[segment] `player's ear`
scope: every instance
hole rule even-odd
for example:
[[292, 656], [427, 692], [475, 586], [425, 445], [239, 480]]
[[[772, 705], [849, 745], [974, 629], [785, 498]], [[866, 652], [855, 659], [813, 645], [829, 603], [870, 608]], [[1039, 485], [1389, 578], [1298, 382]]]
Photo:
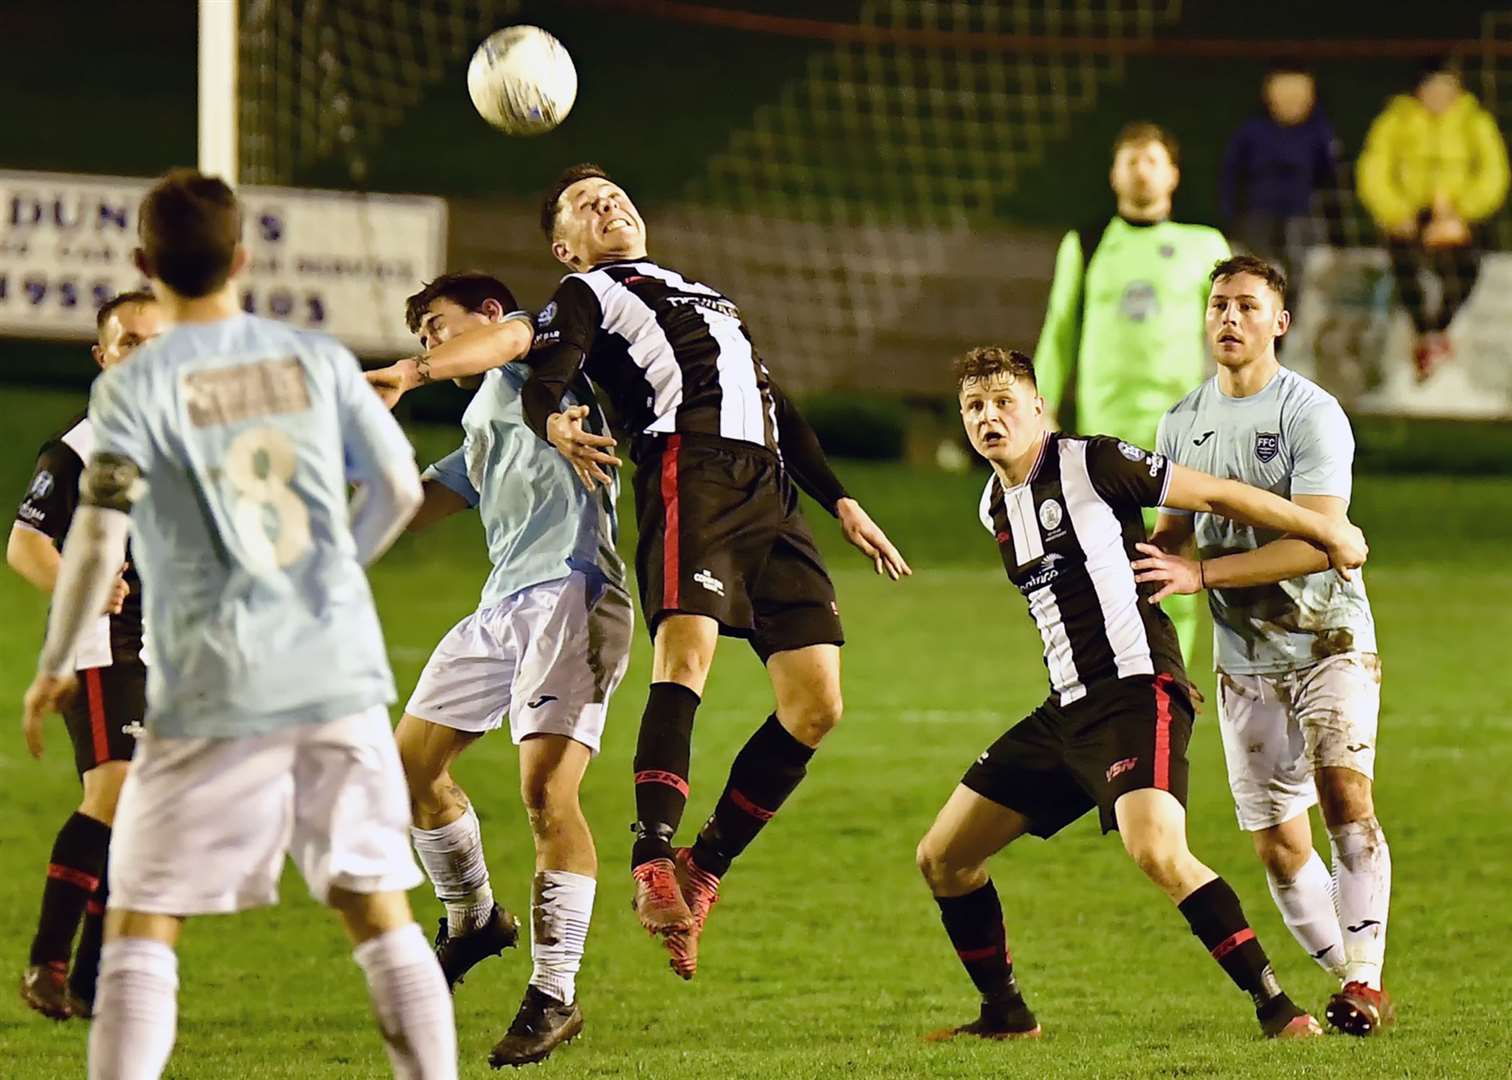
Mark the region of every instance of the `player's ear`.
[[570, 267], [576, 269], [576, 262], [566, 245], [559, 240], [554, 240], [551, 246], [551, 250], [554, 257], [559, 261]]
[[91, 356], [100, 368], [104, 369], [103, 351], [100, 345], [96, 344], [91, 347]]
[[233, 278], [240, 274], [245, 268], [249, 261], [249, 256], [245, 247], [238, 244], [234, 250], [228, 277]]
[[1291, 312], [1283, 308], [1278, 314], [1276, 324], [1276, 336], [1279, 337], [1285, 334], [1288, 330], [1292, 320]]
[[484, 300], [479, 310], [481, 314], [491, 322], [497, 322], [506, 314], [501, 303], [497, 299], [489, 298]]

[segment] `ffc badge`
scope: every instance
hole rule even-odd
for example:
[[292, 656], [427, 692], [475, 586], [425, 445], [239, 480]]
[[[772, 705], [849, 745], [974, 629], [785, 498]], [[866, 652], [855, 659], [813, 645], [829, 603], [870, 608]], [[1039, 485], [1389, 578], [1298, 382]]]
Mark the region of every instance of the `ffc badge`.
[[1257, 432], [1255, 438], [1255, 453], [1258, 460], [1263, 463], [1268, 463], [1276, 457], [1279, 451], [1279, 443], [1280, 437], [1279, 433], [1273, 433]]

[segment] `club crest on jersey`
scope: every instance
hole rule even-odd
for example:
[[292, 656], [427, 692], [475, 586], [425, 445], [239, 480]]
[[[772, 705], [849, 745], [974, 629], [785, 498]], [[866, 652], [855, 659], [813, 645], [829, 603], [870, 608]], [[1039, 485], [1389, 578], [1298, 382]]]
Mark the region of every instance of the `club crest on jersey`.
[[1133, 462], [1140, 462], [1144, 460], [1146, 456], [1145, 451], [1138, 447], [1123, 441], [1119, 441], [1117, 445], [1120, 452], [1124, 457]]
[[35, 477], [28, 491], [28, 497], [35, 499], [45, 499], [54, 489], [54, 478], [49, 470], [41, 470]]
[[1273, 433], [1257, 432], [1255, 438], [1255, 453], [1258, 460], [1263, 463], [1267, 463], [1273, 460], [1279, 452], [1280, 444], [1280, 433]]
[[557, 312], [557, 305], [555, 301], [551, 301], [538, 313], [535, 320], [538, 327], [545, 327], [551, 324], [554, 319]]
[[1053, 499], [1049, 499], [1039, 505], [1038, 517], [1043, 528], [1048, 531], [1053, 531], [1061, 524], [1063, 514], [1060, 505]]

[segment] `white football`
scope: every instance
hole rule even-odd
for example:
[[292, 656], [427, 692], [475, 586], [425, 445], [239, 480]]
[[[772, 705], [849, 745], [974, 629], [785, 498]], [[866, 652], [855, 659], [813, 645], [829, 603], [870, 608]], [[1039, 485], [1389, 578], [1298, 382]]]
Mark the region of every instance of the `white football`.
[[576, 70], [568, 51], [553, 35], [535, 26], [517, 25], [495, 31], [476, 48], [468, 68], [468, 90], [476, 110], [488, 123], [510, 135], [536, 135], [552, 130], [566, 117], [575, 100], [578, 83]]

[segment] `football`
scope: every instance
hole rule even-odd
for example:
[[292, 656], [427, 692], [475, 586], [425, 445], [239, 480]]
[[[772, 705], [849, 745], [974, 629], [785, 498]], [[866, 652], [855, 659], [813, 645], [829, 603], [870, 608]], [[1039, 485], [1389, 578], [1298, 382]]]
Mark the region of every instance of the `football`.
[[561, 124], [574, 104], [578, 83], [575, 67], [568, 51], [554, 36], [536, 26], [520, 25], [497, 30], [476, 48], [469, 65], [467, 79], [470, 98], [481, 117], [496, 128], [510, 135], [534, 135], [548, 132]]

